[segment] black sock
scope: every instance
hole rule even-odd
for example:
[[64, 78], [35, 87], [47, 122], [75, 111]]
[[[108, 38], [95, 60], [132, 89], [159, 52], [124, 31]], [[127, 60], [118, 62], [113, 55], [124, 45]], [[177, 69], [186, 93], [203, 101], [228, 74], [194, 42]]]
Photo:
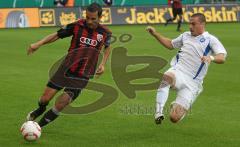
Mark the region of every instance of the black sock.
[[47, 112], [46, 112], [39, 122], [38, 125], [39, 123], [40, 127], [42, 127], [46, 125], [54, 120], [58, 117], [58, 111], [57, 113], [55, 109], [51, 109]]
[[165, 24], [166, 25], [171, 21], [172, 21], [171, 17], [170, 20], [169, 18]]
[[33, 115], [34, 118], [36, 118], [42, 114], [46, 111], [46, 105], [47, 107], [48, 103], [43, 103], [39, 101], [38, 103], [39, 107], [35, 110], [33, 112], [31, 115]]
[[178, 21], [178, 25], [177, 30], [180, 30], [181, 25], [181, 21], [182, 20]]

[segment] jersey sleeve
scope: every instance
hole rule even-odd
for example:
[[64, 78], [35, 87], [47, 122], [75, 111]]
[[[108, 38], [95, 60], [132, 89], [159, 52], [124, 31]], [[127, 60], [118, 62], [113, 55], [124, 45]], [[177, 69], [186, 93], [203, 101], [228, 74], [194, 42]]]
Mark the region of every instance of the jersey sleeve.
[[171, 41], [173, 48], [181, 48], [183, 45], [183, 34], [180, 35], [176, 38]]
[[109, 47], [111, 43], [111, 39], [112, 33], [108, 32], [106, 35], [106, 38], [104, 44], [105, 48]]
[[65, 26], [59, 30], [57, 32], [58, 37], [62, 39], [73, 35], [74, 25], [75, 27], [76, 23], [71, 23]]
[[222, 53], [226, 56], [227, 54], [226, 50], [222, 44], [217, 38], [213, 36], [212, 38], [211, 36], [210, 46], [212, 50], [214, 55]]

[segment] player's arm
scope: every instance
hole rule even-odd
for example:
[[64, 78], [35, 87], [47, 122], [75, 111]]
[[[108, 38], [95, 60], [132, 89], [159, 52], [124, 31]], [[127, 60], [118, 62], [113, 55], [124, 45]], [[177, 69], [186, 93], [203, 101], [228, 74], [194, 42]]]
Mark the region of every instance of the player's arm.
[[29, 48], [28, 49], [27, 54], [29, 55], [36, 51], [39, 48], [43, 45], [54, 42], [55, 41], [59, 39], [60, 38], [62, 39], [73, 35], [73, 31], [74, 27], [75, 26], [77, 22], [73, 22], [75, 23], [71, 23], [60, 29], [58, 31], [47, 36], [41, 40], [35, 43], [31, 44]]
[[211, 50], [212, 50], [214, 55], [207, 56], [203, 56], [202, 59], [203, 62], [207, 62], [209, 63], [213, 62], [219, 64], [223, 64], [225, 61], [227, 55], [227, 51], [226, 50], [222, 44], [216, 37], [212, 36], [211, 39], [210, 44]]
[[105, 65], [107, 61], [111, 51], [111, 45], [110, 47], [111, 41], [111, 37], [112, 33], [110, 31], [109, 33], [108, 31], [107, 36], [104, 43], [105, 47], [104, 54], [101, 62], [96, 72], [97, 76], [98, 75], [104, 74], [103, 73], [105, 69]]
[[148, 26], [147, 29], [148, 32], [159, 41], [162, 45], [168, 49], [172, 50], [173, 48], [173, 46], [171, 42], [172, 40], [161, 35], [160, 33], [156, 32], [155, 28], [151, 26]]
[[109, 46], [105, 49], [103, 58], [101, 64], [105, 66], [105, 65], [107, 61], [111, 51], [111, 47]]
[[97, 76], [98, 75], [104, 74], [103, 73], [105, 69], [105, 65], [107, 61], [111, 51], [111, 47], [109, 46], [107, 46], [104, 51], [104, 53], [103, 58], [96, 72]]
[[58, 37], [57, 33], [53, 33], [45, 37], [41, 40], [35, 43], [31, 44], [27, 50], [27, 54], [29, 55], [36, 51], [37, 50], [43, 45], [54, 42], [55, 41], [60, 38]]
[[216, 56], [203, 56], [202, 58], [202, 62], [206, 62], [210, 63], [213, 62], [219, 64], [223, 64], [225, 61], [225, 54], [221, 53], [218, 54], [214, 55]]

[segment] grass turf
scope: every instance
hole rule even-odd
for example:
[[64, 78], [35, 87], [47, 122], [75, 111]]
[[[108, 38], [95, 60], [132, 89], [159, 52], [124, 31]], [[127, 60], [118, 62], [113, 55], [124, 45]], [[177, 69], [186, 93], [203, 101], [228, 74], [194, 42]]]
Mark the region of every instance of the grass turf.
[[[211, 65], [207, 76], [204, 82], [204, 90], [197, 100], [194, 104], [190, 114], [182, 121], [178, 124], [171, 124], [167, 116], [162, 126], [155, 126], [153, 119], [152, 111], [154, 107], [156, 90], [144, 91], [138, 91], [136, 99], [129, 99], [121, 92], [114, 82], [111, 74], [110, 61], [106, 66], [106, 71], [102, 78], [92, 80], [112, 86], [117, 90], [119, 95], [117, 100], [111, 105], [94, 113], [83, 115], [70, 115], [64, 114], [51, 124], [43, 129], [42, 136], [37, 142], [31, 143], [24, 141], [20, 133], [19, 129], [29, 111], [36, 107], [38, 98], [42, 93], [44, 87], [48, 79], [48, 71], [53, 63], [65, 54], [69, 45], [70, 39], [59, 40], [55, 43], [43, 47], [31, 56], [26, 56], [26, 49], [30, 43], [37, 41], [46, 35], [57, 30], [57, 28], [8, 29], [0, 29], [0, 81], [1, 85], [0, 94], [1, 98], [0, 109], [0, 146], [59, 146], [153, 146], [219, 146], [240, 146], [240, 119], [239, 114], [240, 96], [238, 92], [240, 79], [238, 66], [240, 61], [239, 43], [240, 25], [237, 23], [231, 23], [219, 24], [216, 23], [207, 25], [207, 30], [211, 33], [215, 35], [221, 40], [228, 52], [228, 57], [225, 65]], [[131, 41], [125, 44], [117, 43], [113, 44], [113, 48], [124, 45], [128, 50], [128, 54], [132, 56], [150, 55], [159, 56], [169, 61], [170, 59], [178, 51], [169, 51], [165, 49], [145, 31], [145, 25], [138, 26], [111, 26], [114, 35], [119, 36], [125, 32], [129, 33], [134, 37]], [[71, 105], [78, 106], [91, 103], [97, 99], [102, 94], [87, 90]], [[162, 25], [154, 25], [164, 35], [171, 38], [175, 37], [180, 34], [175, 31], [177, 25], [169, 25], [167, 28]], [[172, 92], [166, 107], [168, 107], [170, 102], [176, 97]], [[184, 25], [182, 29], [187, 30], [187, 25]], [[48, 108], [53, 105], [52, 101]], [[167, 65], [164, 69], [168, 69]]]

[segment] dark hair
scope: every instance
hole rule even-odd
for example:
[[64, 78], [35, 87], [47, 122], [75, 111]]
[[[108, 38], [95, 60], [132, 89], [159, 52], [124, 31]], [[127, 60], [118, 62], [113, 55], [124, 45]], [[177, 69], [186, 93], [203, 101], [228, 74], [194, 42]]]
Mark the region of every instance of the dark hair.
[[87, 7], [87, 11], [92, 12], [98, 12], [98, 16], [99, 18], [102, 14], [102, 7], [97, 3], [95, 2], [91, 4]]
[[191, 16], [192, 17], [198, 17], [199, 21], [202, 23], [206, 23], [206, 19], [204, 14], [200, 13], [196, 13]]

